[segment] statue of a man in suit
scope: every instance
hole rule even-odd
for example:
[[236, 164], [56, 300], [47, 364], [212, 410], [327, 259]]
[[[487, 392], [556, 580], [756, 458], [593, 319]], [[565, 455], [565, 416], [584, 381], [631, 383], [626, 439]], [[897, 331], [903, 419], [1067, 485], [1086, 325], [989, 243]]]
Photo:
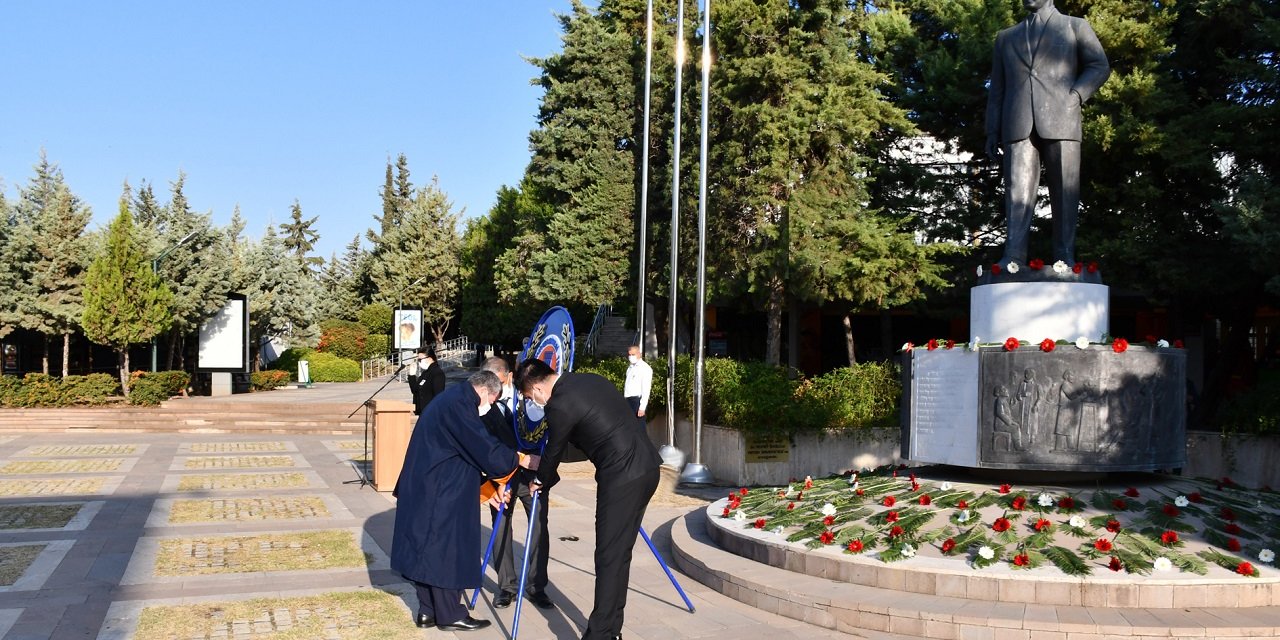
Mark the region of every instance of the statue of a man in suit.
[[1041, 157], [1045, 165], [1053, 218], [1053, 260], [1075, 262], [1075, 235], [1080, 199], [1080, 151], [1082, 134], [1081, 107], [1109, 77], [1110, 68], [1098, 38], [1085, 20], [1060, 14], [1051, 0], [1022, 0], [1028, 14], [1025, 20], [996, 34], [989, 98], [986, 115], [986, 151], [993, 159], [1003, 155], [1002, 168], [1006, 190], [1004, 206], [1009, 230], [1001, 265], [1012, 261], [1026, 265], [1029, 231], [1036, 204]]

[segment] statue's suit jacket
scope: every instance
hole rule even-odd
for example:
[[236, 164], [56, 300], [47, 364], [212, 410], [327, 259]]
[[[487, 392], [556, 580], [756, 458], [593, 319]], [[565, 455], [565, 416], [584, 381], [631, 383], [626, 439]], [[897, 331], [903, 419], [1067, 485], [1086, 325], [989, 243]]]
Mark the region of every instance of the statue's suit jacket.
[[[1052, 8], [1048, 14], [1039, 42], [1028, 42], [1029, 20], [1024, 20], [998, 33], [995, 42], [990, 90], [987, 109], [986, 134], [997, 134], [1001, 144], [1029, 138], [1033, 130], [1043, 139], [1080, 141], [1082, 137], [1081, 103], [1088, 100], [1107, 79], [1110, 69], [1103, 49], [1095, 33], [1084, 19], [1064, 15]], [[1073, 90], [1080, 95], [1079, 101], [1071, 94]]]

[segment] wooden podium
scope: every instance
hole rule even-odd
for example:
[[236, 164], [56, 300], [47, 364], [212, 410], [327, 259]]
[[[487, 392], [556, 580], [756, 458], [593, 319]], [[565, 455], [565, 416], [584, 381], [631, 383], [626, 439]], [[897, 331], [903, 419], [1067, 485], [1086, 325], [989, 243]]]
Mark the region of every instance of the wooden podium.
[[394, 489], [402, 468], [407, 448], [417, 417], [413, 413], [413, 404], [400, 401], [379, 399], [374, 401], [373, 409], [374, 413], [372, 456], [372, 483], [376, 491], [389, 492]]

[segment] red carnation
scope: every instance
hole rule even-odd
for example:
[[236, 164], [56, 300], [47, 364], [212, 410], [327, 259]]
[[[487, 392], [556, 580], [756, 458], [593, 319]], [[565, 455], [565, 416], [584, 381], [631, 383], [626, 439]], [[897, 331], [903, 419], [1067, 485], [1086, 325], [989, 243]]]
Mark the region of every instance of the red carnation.
[[1040, 518], [1034, 523], [1034, 527], [1035, 531], [1039, 532], [1049, 528], [1053, 525], [1048, 519]]
[[990, 268], [990, 272], [993, 276], [1001, 274], [1001, 267], [997, 264], [992, 264]]
[[890, 523], [897, 522], [899, 518], [899, 515], [897, 511], [888, 511], [885, 515], [885, 522]]
[[954, 340], [947, 339], [945, 343], [945, 348], [949, 350], [954, 348], [956, 344]]
[[1252, 565], [1248, 562], [1241, 562], [1236, 569], [1236, 573], [1246, 576], [1253, 576], [1256, 571]]
[[896, 537], [901, 535], [904, 533], [904, 529], [900, 526], [895, 526], [890, 529], [889, 536], [892, 537]]
[[1013, 561], [1014, 566], [1027, 566], [1029, 563], [1029, 559], [1028, 555], [1024, 554], [1019, 554], [1014, 556]]
[[968, 505], [966, 500], [962, 500], [958, 501], [956, 506], [961, 509], [965, 509], [969, 506]]
[[1122, 353], [1126, 351], [1128, 347], [1128, 342], [1123, 338], [1115, 338], [1112, 344], [1112, 348], [1115, 353]]
[[1029, 260], [1028, 265], [1032, 270], [1042, 270], [1044, 266], [1044, 260], [1037, 258]]
[[743, 496], [747, 495], [749, 491], [747, 488], [743, 487], [739, 489], [739, 494]]
[[1202, 495], [1198, 492], [1193, 492], [1187, 496], [1190, 502], [1199, 503], [1203, 501]]
[[1015, 497], [1012, 501], [1010, 506], [1015, 510], [1023, 510], [1026, 504], [1026, 500], [1024, 496], [1020, 495]]
[[1123, 567], [1122, 563], [1118, 558], [1113, 556], [1110, 560], [1108, 564], [1108, 568], [1113, 571], [1116, 572], [1120, 571]]
[[1081, 274], [1084, 269], [1084, 265], [1080, 262], [1076, 262], [1072, 267], [1072, 271], [1076, 274]]
[[1227, 545], [1228, 549], [1233, 552], [1237, 552], [1241, 550], [1241, 544], [1238, 539], [1233, 537], [1234, 538], [1229, 538]]
[[797, 494], [796, 499], [798, 501], [802, 501], [804, 495], [803, 491], [801, 491]]
[[1009, 337], [1004, 343], [1004, 349], [1007, 351], [1013, 351], [1018, 349], [1020, 344], [1018, 339], [1015, 337]]
[[859, 553], [863, 550], [864, 546], [861, 540], [856, 539], [849, 542], [848, 546], [848, 550], [853, 553]]
[[835, 521], [834, 516], [826, 516], [823, 520], [823, 524], [828, 527], [833, 525]]
[[786, 492], [784, 491], [779, 491], [778, 493], [779, 497], [784, 497], [786, 496]]
[[1112, 501], [1112, 507], [1118, 510], [1123, 510], [1127, 509], [1127, 504], [1125, 500], [1117, 498]]
[[830, 531], [825, 531], [820, 535], [819, 540], [824, 544], [831, 544], [836, 536]]
[[937, 349], [939, 345], [937, 339], [929, 339], [926, 346], [927, 350], [931, 351]]
[[1140, 492], [1134, 487], [1130, 487], [1125, 490], [1124, 495], [1129, 497], [1136, 498], [1140, 496]]
[[1162, 506], [1162, 511], [1166, 516], [1173, 517], [1178, 517], [1180, 514], [1180, 510], [1174, 505], [1169, 503]]
[[1007, 484], [1002, 484], [999, 488], [999, 493], [1006, 494], [1010, 493], [1011, 489], [1011, 485]]
[[1220, 514], [1223, 519], [1230, 521], [1235, 521], [1237, 518], [1237, 516], [1233, 510], [1224, 506], [1220, 511]]
[[795, 506], [794, 502], [789, 502], [787, 508], [788, 511], [793, 510]]
[[1039, 345], [1042, 352], [1051, 352], [1056, 348], [1056, 343], [1052, 339], [1046, 338]]
[[1242, 531], [1241, 527], [1234, 523], [1228, 523], [1224, 528], [1225, 532], [1232, 535], [1239, 535]]
[[807, 477], [804, 484], [804, 489], [809, 489], [813, 487], [813, 482], [811, 478]]
[[1175, 348], [1182, 349], [1184, 348], [1184, 344], [1182, 340], [1181, 339], [1178, 339], [1174, 340], [1173, 345]]
[[1112, 549], [1112, 545], [1111, 541], [1105, 538], [1098, 538], [1093, 545], [1096, 550], [1102, 552], [1108, 552]]
[[1108, 532], [1114, 533], [1118, 533], [1122, 528], [1121, 523], [1118, 521], [1113, 519], [1106, 522], [1105, 527]]
[[755, 521], [754, 525], [756, 529], [762, 529], [766, 526], [766, 521], [764, 518], [760, 518]]
[[1166, 546], [1169, 546], [1178, 542], [1179, 538], [1177, 532], [1170, 530], [1166, 530], [1161, 535], [1160, 539], [1162, 544]]
[[888, 507], [893, 507], [896, 502], [896, 498], [893, 496], [886, 496], [882, 501], [883, 506]]
[[1076, 507], [1075, 502], [1073, 498], [1069, 496], [1059, 499], [1058, 504], [1059, 509], [1072, 509]]
[[912, 482], [911, 486], [911, 490], [912, 492], [919, 491], [920, 487], [919, 483], [915, 482]]
[[1090, 261], [1087, 266], [1087, 271], [1092, 274], [1098, 272], [1099, 267], [1096, 261]]
[[919, 504], [922, 505], [927, 506], [931, 504], [931, 497], [927, 494], [925, 494], [920, 496], [919, 500]]
[[730, 513], [730, 509], [727, 507], [725, 507], [722, 513], [722, 517], [729, 517]]
[[1146, 342], [1151, 344], [1155, 344], [1158, 340], [1157, 336], [1149, 334], [1144, 337]]
[[944, 554], [949, 554], [955, 549], [956, 545], [954, 539], [948, 537], [943, 543], [941, 549]]
[[1006, 531], [1010, 528], [1011, 524], [1009, 520], [1003, 517], [999, 517], [994, 521], [992, 525], [992, 529], [997, 532], [1002, 532]]
[[855, 490], [856, 495], [861, 496], [865, 495], [865, 491], [861, 488], [859, 488]]

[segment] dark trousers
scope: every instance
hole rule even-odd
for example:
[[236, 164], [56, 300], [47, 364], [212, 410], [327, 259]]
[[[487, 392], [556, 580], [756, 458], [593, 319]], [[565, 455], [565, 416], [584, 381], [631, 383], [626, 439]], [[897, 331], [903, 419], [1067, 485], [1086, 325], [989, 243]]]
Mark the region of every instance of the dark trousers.
[[1030, 227], [1035, 215], [1041, 162], [1043, 160], [1050, 198], [1050, 206], [1053, 218], [1052, 258], [1071, 264], [1074, 260], [1075, 237], [1080, 199], [1080, 140], [1043, 140], [1034, 131], [1030, 138], [1006, 143], [1004, 147], [1003, 166], [1006, 188], [1005, 201], [1008, 233], [1002, 261], [1014, 260], [1024, 266], [1027, 260]]
[[412, 581], [415, 587], [420, 606], [419, 612], [435, 619], [436, 624], [451, 624], [465, 618], [468, 612], [466, 606], [462, 604], [463, 590], [459, 589], [447, 589]]
[[[532, 594], [544, 592], [548, 583], [549, 536], [547, 535], [549, 504], [548, 492], [544, 491], [538, 495], [537, 515], [531, 533], [531, 539], [525, 541], [526, 547], [532, 545], [529, 571], [526, 580], [526, 591]], [[507, 505], [494, 543], [493, 562], [498, 574], [498, 591], [517, 591], [519, 575], [512, 543], [513, 520], [516, 499]], [[517, 499], [523, 506], [527, 517], [531, 514], [532, 500], [526, 482], [513, 487]], [[490, 508], [492, 520], [497, 520], [497, 509]], [[523, 555], [518, 559], [523, 563]]]
[[608, 639], [620, 634], [623, 624], [623, 611], [626, 602], [632, 553], [647, 505], [659, 484], [660, 470], [655, 467], [639, 478], [622, 481], [612, 481], [606, 476], [599, 485], [597, 494], [595, 568], [596, 575], [594, 607], [582, 640]]
[[633, 416], [636, 416], [636, 419], [642, 427], [645, 426], [645, 418], [639, 417], [637, 415], [639, 411], [641, 398], [638, 396], [625, 397], [631, 407]]

